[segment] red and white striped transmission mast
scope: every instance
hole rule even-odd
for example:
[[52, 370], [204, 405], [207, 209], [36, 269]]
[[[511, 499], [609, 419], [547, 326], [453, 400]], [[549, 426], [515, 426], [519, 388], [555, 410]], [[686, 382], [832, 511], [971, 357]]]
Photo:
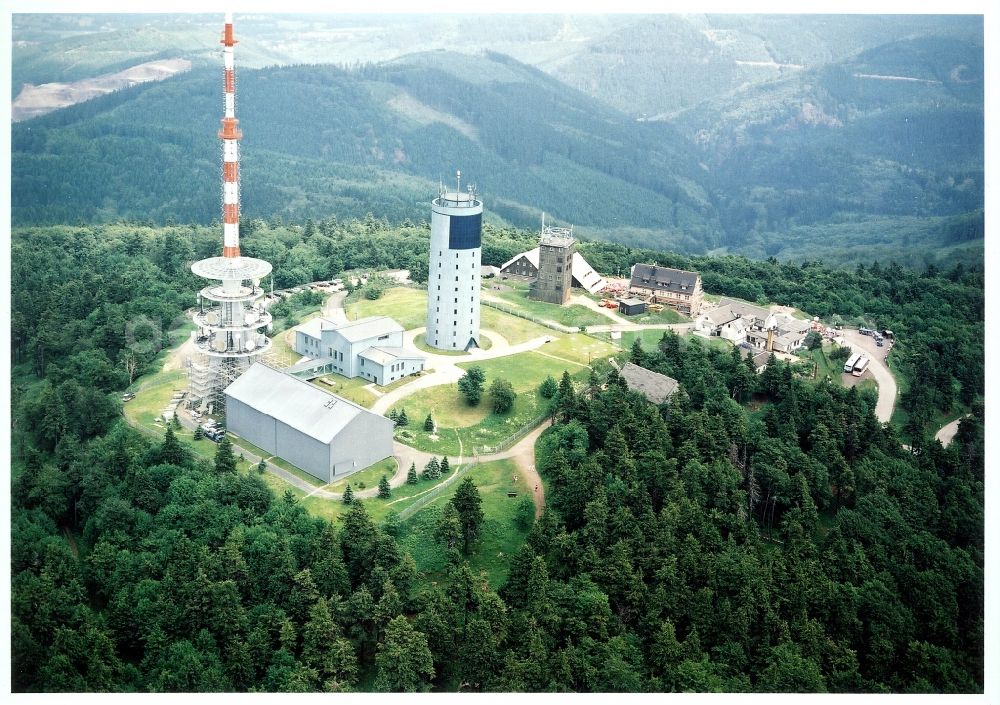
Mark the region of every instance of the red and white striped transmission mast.
[[224, 407], [224, 389], [271, 348], [271, 342], [264, 333], [271, 326], [271, 316], [260, 301], [265, 293], [260, 281], [273, 270], [269, 262], [240, 255], [239, 241], [240, 185], [239, 162], [239, 141], [242, 136], [235, 114], [236, 83], [235, 78], [234, 47], [237, 42], [233, 33], [232, 13], [226, 13], [222, 38], [224, 66], [224, 115], [219, 133], [223, 148], [223, 255], [194, 262], [191, 269], [195, 274], [213, 282], [199, 292], [199, 311], [193, 316], [197, 329], [193, 334], [196, 352], [188, 364], [189, 378], [189, 405], [220, 415]]

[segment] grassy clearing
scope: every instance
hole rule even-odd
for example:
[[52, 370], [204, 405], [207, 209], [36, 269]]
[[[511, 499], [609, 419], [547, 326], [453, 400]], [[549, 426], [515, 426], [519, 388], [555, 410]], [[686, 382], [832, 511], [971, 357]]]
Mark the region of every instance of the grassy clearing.
[[271, 335], [271, 354], [276, 356], [281, 364], [290, 366], [299, 360], [302, 356], [295, 352], [285, 338], [289, 331], [285, 331]]
[[[728, 354], [730, 353], [734, 346], [731, 342], [719, 337], [710, 337], [706, 338], [702, 336], [690, 333], [685, 336], [686, 342], [690, 344], [696, 341], [701, 344], [703, 348], [715, 348]], [[657, 344], [665, 331], [657, 331], [661, 334], [656, 340]]]
[[837, 362], [833, 362], [828, 359], [827, 354], [833, 347], [832, 343], [825, 342], [821, 348], [809, 352], [807, 357], [818, 365], [816, 380], [824, 380], [828, 375], [835, 384], [842, 384], [842, 365]]
[[[369, 409], [378, 397], [365, 388], [371, 382], [361, 377], [348, 378], [336, 373], [331, 373], [310, 381], [313, 384], [323, 390], [334, 393], [359, 405]], [[411, 378], [403, 378], [408, 380]], [[326, 381], [334, 383], [330, 384]]]
[[516, 289], [511, 291], [495, 292], [490, 292], [495, 296], [511, 307], [540, 319], [553, 321], [562, 325], [578, 327], [583, 326], [604, 324], [608, 323], [608, 317], [579, 304], [562, 305], [552, 304], [528, 298], [527, 289]]
[[[542, 414], [547, 409], [549, 401], [541, 398], [536, 389], [549, 374], [558, 380], [566, 369], [574, 379], [585, 379], [589, 373], [585, 366], [570, 364], [533, 351], [490, 360], [462, 362], [459, 367], [481, 366], [486, 374], [485, 389], [499, 376], [510, 381], [517, 395], [513, 409], [503, 416], [492, 413], [486, 392], [478, 407], [468, 407], [460, 396], [456, 384], [443, 385], [417, 391], [398, 406], [406, 408], [411, 424], [403, 431], [397, 431], [397, 437], [415, 448], [429, 452], [454, 456], [462, 450], [467, 456], [475, 446], [494, 446]], [[429, 411], [438, 425], [436, 439], [423, 430], [422, 422]]]
[[386, 290], [378, 300], [369, 300], [362, 297], [357, 298], [357, 294], [351, 296], [346, 303], [346, 311], [349, 319], [353, 320], [370, 316], [389, 316], [398, 322], [405, 330], [409, 330], [422, 327], [426, 324], [427, 306], [427, 294], [425, 290], [403, 287], [396, 287]]
[[532, 340], [541, 336], [554, 335], [555, 331], [525, 319], [519, 318], [487, 306], [481, 306], [481, 327], [496, 331], [505, 337], [509, 343], [514, 345]]
[[538, 351], [576, 362], [582, 365], [587, 365], [594, 360], [611, 356], [618, 351], [609, 343], [581, 333], [567, 335], [562, 335], [538, 348]]
[[[484, 571], [491, 586], [497, 589], [506, 580], [511, 561], [528, 533], [518, 528], [515, 522], [516, 507], [521, 498], [530, 495], [531, 490], [511, 460], [501, 460], [479, 465], [469, 471], [480, 493], [484, 518], [478, 541], [473, 546], [473, 552], [469, 559], [471, 568], [476, 572]], [[398, 540], [401, 548], [412, 555], [417, 565], [419, 583], [428, 586], [444, 579], [446, 562], [444, 546], [432, 537], [442, 509], [457, 489], [459, 482], [455, 482], [420, 511], [403, 523]], [[517, 496], [512, 498], [507, 496], [507, 492], [517, 492]]]
[[[398, 513], [438, 486], [444, 478], [437, 481], [421, 480], [415, 485], [406, 484], [392, 489], [390, 498], [385, 500], [374, 497], [356, 500], [363, 503], [368, 514], [376, 522], [382, 522], [390, 512]], [[303, 499], [303, 505], [312, 515], [336, 522], [348, 510], [341, 500], [329, 499], [314, 495]], [[343, 487], [330, 486], [331, 491], [342, 491]], [[377, 486], [378, 478], [384, 473], [379, 473], [375, 478], [374, 485], [368, 486]], [[356, 474], [344, 480], [353, 480]], [[352, 489], [358, 488], [352, 481]], [[388, 459], [395, 463], [394, 459]]]
[[626, 317], [629, 321], [639, 324], [668, 324], [689, 322], [693, 319], [688, 318], [669, 308], [664, 308], [661, 312], [657, 313], [648, 312], [639, 316]]
[[323, 488], [335, 492], [343, 492], [349, 483], [354, 490], [376, 487], [383, 475], [391, 479], [397, 471], [397, 461], [392, 456], [350, 475]]
[[170, 401], [173, 394], [187, 389], [187, 377], [184, 370], [174, 370], [142, 377], [133, 386], [133, 390], [136, 395], [134, 399], [123, 404], [123, 410], [127, 418], [134, 423], [162, 434], [167, 429], [163, 423], [154, 423], [154, 418], [160, 417]]

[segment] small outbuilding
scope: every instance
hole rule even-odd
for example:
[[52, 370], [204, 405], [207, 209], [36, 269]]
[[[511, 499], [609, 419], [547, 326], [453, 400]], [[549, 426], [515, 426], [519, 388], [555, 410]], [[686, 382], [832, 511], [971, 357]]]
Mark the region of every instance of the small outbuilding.
[[647, 302], [639, 298], [632, 297], [619, 300], [618, 312], [622, 314], [629, 316], [645, 314], [647, 310]]
[[649, 370], [633, 363], [629, 362], [622, 366], [619, 374], [626, 382], [629, 388], [644, 395], [649, 401], [655, 404], [660, 404], [670, 399], [679, 386], [679, 382], [671, 377]]

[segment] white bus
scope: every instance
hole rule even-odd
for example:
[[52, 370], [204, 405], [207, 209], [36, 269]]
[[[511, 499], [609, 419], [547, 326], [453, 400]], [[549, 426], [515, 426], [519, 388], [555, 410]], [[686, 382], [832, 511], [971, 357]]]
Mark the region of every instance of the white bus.
[[861, 353], [853, 353], [844, 364], [843, 371], [846, 373], [852, 373], [855, 365], [861, 357]]
[[870, 360], [867, 356], [861, 356], [854, 366], [852, 371], [853, 376], [860, 377], [864, 372], [869, 364]]

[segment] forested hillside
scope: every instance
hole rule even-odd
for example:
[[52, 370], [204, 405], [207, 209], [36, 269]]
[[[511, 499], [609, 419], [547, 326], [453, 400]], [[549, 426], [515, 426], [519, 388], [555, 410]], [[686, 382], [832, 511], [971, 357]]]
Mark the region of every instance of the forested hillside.
[[[504, 56], [429, 52], [348, 69], [316, 65], [240, 71], [238, 95], [243, 141], [243, 210], [249, 217], [361, 217], [371, 211], [395, 220], [422, 218], [439, 182], [452, 183], [457, 168], [477, 185], [495, 222], [531, 227], [544, 211], [588, 237], [697, 254], [718, 251], [850, 265], [891, 256], [906, 267], [974, 265], [982, 259], [983, 158], [982, 49], [967, 40], [929, 38], [882, 46], [847, 60], [707, 101], [670, 121], [637, 121], [539, 71]], [[206, 69], [110, 95], [12, 126], [13, 219], [16, 223], [103, 222], [120, 218], [207, 223], [218, 216], [218, 72]], [[862, 77], [900, 71], [911, 67], [906, 81]]]
[[[707, 292], [779, 300], [825, 316], [833, 312], [894, 327], [913, 398], [928, 409], [969, 402], [972, 415], [946, 450], [914, 424], [909, 453], [892, 427], [876, 422], [871, 395], [798, 377], [776, 360], [759, 376], [737, 357], [666, 335], [655, 350], [632, 349], [632, 361], [681, 380], [683, 391], [657, 409], [606, 371], [575, 391], [566, 377], [552, 411], [555, 424], [538, 443], [548, 509], [529, 534], [504, 585], [495, 592], [456, 549], [443, 579], [431, 585], [398, 546], [399, 528], [376, 526], [358, 505], [336, 526], [310, 516], [290, 495], [277, 499], [256, 475], [231, 473], [231, 462], [197, 460], [174, 436], [152, 441], [123, 425], [116, 396], [128, 382], [128, 353], [148, 364], [198, 290], [186, 263], [217, 251], [217, 229], [184, 226], [156, 229], [124, 223], [104, 226], [15, 229], [12, 256], [13, 311], [12, 681], [15, 691], [296, 691], [329, 690], [979, 692], [983, 686], [983, 534], [982, 271], [908, 273], [892, 263], [846, 271], [728, 258], [688, 258], [592, 242], [581, 247], [599, 270], [656, 256], [664, 263], [702, 268]], [[427, 226], [391, 227], [378, 219], [293, 225], [249, 222], [246, 251], [272, 260], [289, 285], [351, 269], [397, 266], [426, 257]], [[485, 228], [484, 258], [494, 263], [534, 241], [534, 232]]]

